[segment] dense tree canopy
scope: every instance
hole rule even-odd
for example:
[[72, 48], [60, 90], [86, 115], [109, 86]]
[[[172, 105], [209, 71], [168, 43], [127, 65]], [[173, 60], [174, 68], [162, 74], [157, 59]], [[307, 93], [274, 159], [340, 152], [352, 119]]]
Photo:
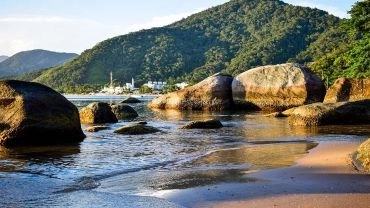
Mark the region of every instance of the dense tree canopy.
[[334, 49], [317, 60], [311, 66], [315, 71], [321, 73], [331, 84], [337, 77], [360, 78], [370, 77], [370, 0], [366, 0], [364, 1], [360, 1], [355, 4], [349, 12], [351, 18], [343, 22], [342, 27], [338, 29], [340, 33], [344, 34], [337, 43], [337, 46], [332, 48]]

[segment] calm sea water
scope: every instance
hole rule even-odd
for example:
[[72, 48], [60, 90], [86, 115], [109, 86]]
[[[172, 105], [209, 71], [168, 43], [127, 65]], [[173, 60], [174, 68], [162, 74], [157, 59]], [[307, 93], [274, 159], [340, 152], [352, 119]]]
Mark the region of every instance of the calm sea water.
[[[138, 98], [145, 102], [130, 105], [140, 114], [138, 118], [131, 120], [122, 120], [115, 124], [108, 124], [110, 129], [94, 133], [84, 132], [88, 136], [80, 145], [67, 146], [13, 148], [11, 149], [0, 147], [0, 207], [182, 207], [168, 201], [150, 196], [158, 190], [180, 189], [229, 182], [253, 183], [253, 179], [245, 178], [245, 173], [293, 165], [297, 158], [301, 157], [318, 143], [328, 141], [361, 142], [370, 135], [369, 126], [331, 126], [316, 128], [290, 127], [285, 119], [268, 118], [259, 113], [233, 112], [204, 113], [200, 112], [158, 111], [149, 110], [146, 106], [152, 97], [144, 96]], [[114, 134], [114, 129], [132, 122], [144, 120], [163, 131], [154, 134], [129, 136]], [[185, 130], [178, 128], [192, 120], [218, 118], [225, 127], [217, 130]], [[67, 96], [76, 106], [80, 108], [94, 101], [117, 102], [125, 98], [122, 96]], [[83, 130], [88, 126], [82, 125]]]

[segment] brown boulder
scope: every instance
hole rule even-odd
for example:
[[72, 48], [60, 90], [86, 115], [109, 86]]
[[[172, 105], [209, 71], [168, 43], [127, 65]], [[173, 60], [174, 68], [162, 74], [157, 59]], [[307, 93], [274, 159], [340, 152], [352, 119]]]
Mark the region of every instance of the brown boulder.
[[147, 134], [159, 132], [160, 130], [154, 127], [144, 124], [137, 122], [139, 123], [135, 123], [124, 126], [117, 129], [113, 132], [115, 133], [127, 135], [134, 135]]
[[264, 66], [255, 68], [242, 73], [236, 76], [232, 84], [232, 92], [235, 105], [241, 108], [249, 108], [253, 107], [260, 110], [275, 111], [281, 111], [293, 107], [318, 102], [322, 102], [325, 95], [325, 88], [324, 84], [320, 78], [307, 68], [298, 64], [289, 63], [287, 64]]
[[294, 108], [288, 113], [283, 112], [283, 114], [289, 115], [289, 124], [299, 126], [313, 126], [328, 125], [363, 124], [370, 124], [370, 100], [363, 100], [361, 101], [348, 102], [328, 103], [316, 103], [308, 105], [298, 107]]
[[230, 109], [233, 107], [233, 103], [231, 89], [231, 85], [233, 78], [229, 75], [221, 73], [217, 73], [194, 85], [183, 89], [178, 91], [169, 93], [155, 99], [148, 105], [150, 108], [159, 109], [166, 109], [189, 110], [207, 110], [216, 111]]
[[112, 110], [115, 115], [116, 115], [117, 119], [125, 119], [134, 118], [138, 117], [138, 114], [131, 106], [123, 104], [114, 104], [116, 105], [111, 105]]
[[324, 101], [324, 103], [330, 103], [348, 101], [355, 101], [359, 100], [370, 99], [370, 78], [366, 79], [354, 79], [344, 78], [340, 78], [335, 81], [335, 82], [327, 91]]
[[87, 124], [102, 123], [114, 123], [118, 122], [117, 118], [113, 112], [109, 104], [101, 102], [94, 102], [83, 108], [79, 111], [81, 123]]
[[85, 137], [82, 131], [79, 116], [78, 109], [63, 96], [50, 88], [37, 83], [9, 80], [4, 81], [0, 81], [0, 144], [5, 146], [26, 145], [38, 145], [61, 144], [81, 142]]
[[357, 169], [365, 171], [370, 172], [370, 139], [368, 139], [360, 145], [358, 149], [355, 153], [353, 158], [354, 160], [353, 164], [357, 167]]

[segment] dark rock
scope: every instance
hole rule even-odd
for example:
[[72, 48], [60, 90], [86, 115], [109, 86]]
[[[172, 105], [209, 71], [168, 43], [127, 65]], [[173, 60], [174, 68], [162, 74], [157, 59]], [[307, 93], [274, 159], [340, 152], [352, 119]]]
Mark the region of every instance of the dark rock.
[[129, 135], [133, 135], [148, 134], [159, 132], [160, 130], [154, 127], [141, 124], [135, 123], [133, 124], [127, 125], [119, 128], [114, 131], [114, 133]]
[[366, 79], [356, 79], [340, 78], [335, 81], [335, 82], [327, 91], [324, 101], [324, 103], [331, 103], [349, 101], [355, 101], [359, 100], [370, 99], [370, 78]]
[[6, 146], [29, 145], [41, 145], [60, 144], [77, 143], [82, 141], [85, 137], [81, 128], [78, 109], [63, 96], [50, 88], [37, 83], [9, 80], [6, 81], [0, 81], [0, 144]]
[[148, 123], [145, 121], [138, 121], [134, 123], [136, 124], [140, 124], [144, 125]]
[[370, 100], [363, 100], [361, 101], [348, 102], [330, 103], [316, 103], [308, 105], [297, 107], [293, 109], [289, 112], [290, 116], [288, 117], [290, 125], [309, 126], [332, 125], [359, 124], [370, 124]]
[[178, 91], [169, 93], [155, 99], [148, 105], [150, 108], [157, 109], [166, 109], [189, 110], [205, 110], [218, 111], [223, 110], [232, 109], [233, 105], [232, 95], [231, 88], [231, 84], [233, 79], [230, 75], [219, 73], [209, 77], [193, 86], [188, 87]]
[[321, 79], [310, 70], [298, 64], [287, 63], [287, 64], [264, 66], [251, 69], [236, 76], [232, 84], [232, 90], [234, 103], [238, 108], [255, 110], [274, 111], [281, 111], [293, 107], [318, 102], [322, 102], [326, 92], [324, 84]]
[[282, 112], [275, 112], [273, 113], [272, 113], [264, 115], [266, 117], [271, 117], [280, 118], [287, 117], [287, 115]]
[[221, 128], [223, 127], [222, 123], [218, 120], [214, 119], [210, 119], [208, 120], [196, 121], [192, 121], [185, 125], [180, 128], [182, 129], [216, 129]]
[[134, 118], [138, 117], [138, 114], [131, 106], [123, 104], [114, 104], [116, 105], [111, 105], [112, 110], [115, 115], [116, 115], [117, 119], [125, 119]]
[[133, 97], [129, 97], [125, 99], [120, 102], [121, 104], [130, 103], [140, 103], [142, 102], [138, 99]]
[[119, 121], [113, 112], [109, 104], [100, 102], [94, 102], [83, 108], [79, 111], [81, 123], [89, 124], [90, 123], [94, 124], [95, 123], [115, 123]]
[[85, 127], [85, 131], [90, 132], [97, 132], [101, 130], [109, 129], [109, 127], [107, 126], [91, 126], [86, 128]]

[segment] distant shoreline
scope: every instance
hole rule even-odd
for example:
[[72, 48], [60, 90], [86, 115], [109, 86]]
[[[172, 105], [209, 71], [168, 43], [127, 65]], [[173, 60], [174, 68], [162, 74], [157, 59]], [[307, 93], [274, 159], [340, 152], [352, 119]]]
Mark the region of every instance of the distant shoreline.
[[161, 95], [156, 94], [118, 94], [120, 95], [114, 94], [104, 94], [98, 93], [100, 94], [63, 94], [63, 96], [67, 98], [69, 100], [121, 100], [125, 99], [129, 97], [133, 97], [143, 101], [149, 101]]

